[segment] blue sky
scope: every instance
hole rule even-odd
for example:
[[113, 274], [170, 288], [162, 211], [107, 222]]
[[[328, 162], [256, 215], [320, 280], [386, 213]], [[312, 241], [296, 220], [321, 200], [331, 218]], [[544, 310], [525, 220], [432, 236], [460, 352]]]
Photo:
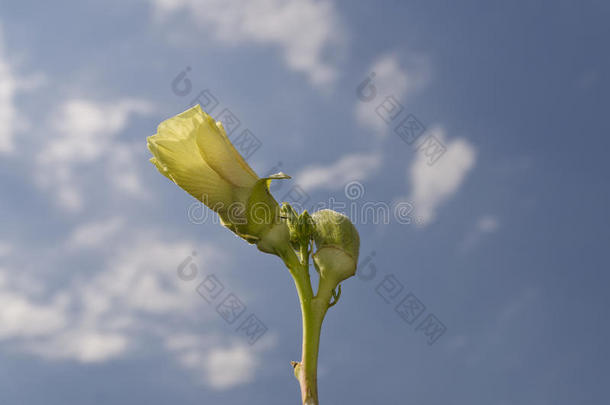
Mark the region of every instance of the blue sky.
[[[361, 233], [360, 275], [345, 282], [340, 302], [326, 315], [320, 357], [320, 396], [323, 404], [606, 404], [609, 324], [607, 245], [609, 240], [608, 136], [610, 7], [603, 1], [490, 2], [390, 1], [239, 0], [160, 0], [39, 3], [7, 0], [0, 4], [0, 269], [0, 403], [5, 404], [105, 404], [298, 403], [298, 387], [288, 363], [300, 357], [300, 313], [292, 280], [277, 257], [262, 254], [212, 220], [198, 221], [199, 205], [149, 164], [145, 141], [161, 121], [182, 111], [203, 91], [217, 101], [209, 105], [215, 117], [227, 108], [240, 123], [230, 138], [255, 140], [247, 160], [259, 175], [281, 170], [294, 178], [271, 188], [279, 201], [343, 204]], [[246, 309], [231, 325], [215, 310], [231, 292]], [[252, 314], [267, 328], [253, 345], [239, 325]], [[225, 288], [209, 304], [196, 290], [210, 278]], [[395, 130], [406, 116], [423, 127], [404, 139]], [[375, 220], [366, 206], [387, 210], [389, 221]], [[196, 278], [180, 279], [178, 266], [186, 262]], [[400, 312], [405, 302], [417, 302], [417, 313]]]

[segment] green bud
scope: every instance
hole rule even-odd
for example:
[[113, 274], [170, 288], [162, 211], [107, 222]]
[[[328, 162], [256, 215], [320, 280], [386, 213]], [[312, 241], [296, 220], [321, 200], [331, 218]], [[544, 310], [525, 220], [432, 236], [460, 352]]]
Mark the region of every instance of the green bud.
[[315, 266], [319, 269], [321, 278], [325, 279], [330, 286], [336, 286], [342, 281], [354, 275], [355, 275], [359, 251], [359, 234], [349, 218], [335, 211], [327, 209], [315, 212], [312, 216], [314, 223], [313, 237], [317, 250], [313, 257]]
[[280, 212], [282, 216], [286, 221], [289, 226], [293, 226], [296, 222], [298, 215], [291, 205], [285, 202], [284, 201], [281, 205]]
[[296, 227], [298, 240], [302, 244], [307, 244], [310, 242], [314, 228], [313, 220], [309, 213], [305, 210], [298, 218]]
[[283, 202], [280, 209], [280, 213], [281, 217], [285, 222], [288, 228], [289, 232], [289, 238], [290, 242], [294, 249], [298, 249], [298, 238], [297, 225], [298, 215], [291, 205], [285, 202]]
[[303, 245], [308, 245], [311, 239], [313, 231], [313, 221], [310, 215], [306, 210], [299, 215], [289, 204], [284, 202], [280, 209], [281, 217], [284, 219], [289, 231], [290, 241], [294, 249], [298, 250]]

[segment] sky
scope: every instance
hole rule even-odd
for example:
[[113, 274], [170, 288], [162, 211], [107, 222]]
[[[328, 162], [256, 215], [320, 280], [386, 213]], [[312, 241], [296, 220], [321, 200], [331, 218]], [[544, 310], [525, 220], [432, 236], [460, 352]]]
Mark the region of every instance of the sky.
[[[296, 404], [300, 393], [289, 362], [300, 358], [301, 331], [299, 307], [293, 281], [277, 256], [265, 255], [218, 224], [216, 216], [155, 170], [144, 138], [155, 133], [159, 123], [197, 103], [226, 126], [230, 139], [260, 176], [282, 171], [292, 176], [271, 186], [275, 198], [302, 208], [329, 207], [350, 215], [361, 236], [359, 274], [343, 283], [341, 301], [330, 309], [323, 327], [319, 366], [319, 391], [322, 404], [608, 404], [609, 327], [608, 266], [610, 174], [607, 108], [610, 104], [610, 4], [602, 1], [487, 2], [302, 0], [133, 0], [36, 2], [2, 0], [0, 11], [0, 404]], [[226, 312], [231, 301], [239, 311]]]

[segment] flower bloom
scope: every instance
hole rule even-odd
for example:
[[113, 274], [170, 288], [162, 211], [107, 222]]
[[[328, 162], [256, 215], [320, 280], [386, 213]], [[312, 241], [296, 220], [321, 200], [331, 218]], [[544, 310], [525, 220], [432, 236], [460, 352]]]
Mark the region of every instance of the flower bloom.
[[250, 243], [256, 243], [260, 250], [270, 253], [279, 254], [281, 250], [286, 248], [288, 237], [287, 227], [280, 219], [279, 206], [269, 192], [269, 184], [272, 179], [290, 178], [280, 173], [266, 178], [259, 178], [230, 142], [222, 125], [207, 114], [198, 105], [162, 122], [158, 127], [156, 134], [147, 138], [147, 146], [153, 156], [150, 160], [160, 172], [194, 197], [216, 212], [219, 216], [223, 225]]

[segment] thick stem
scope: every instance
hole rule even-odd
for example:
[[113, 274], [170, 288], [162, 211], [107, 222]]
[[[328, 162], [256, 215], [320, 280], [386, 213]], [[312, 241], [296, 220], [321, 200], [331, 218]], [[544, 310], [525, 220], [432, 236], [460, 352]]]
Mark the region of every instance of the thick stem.
[[[300, 247], [300, 269], [299, 271], [300, 279], [295, 279], [301, 307], [302, 319], [302, 353], [301, 362], [295, 367], [295, 375], [300, 385], [301, 391], [302, 403], [308, 405], [318, 405], [317, 380], [317, 363], [321, 324], [321, 319], [317, 316], [313, 309], [313, 293], [309, 273], [309, 257], [308, 246], [305, 245]], [[303, 284], [308, 284], [309, 288], [303, 288]], [[305, 294], [300, 293], [304, 290]]]
[[[318, 294], [314, 297], [311, 288], [311, 284], [309, 274], [309, 253], [306, 246], [302, 246], [300, 251], [301, 257], [300, 263], [301, 270], [299, 279], [295, 279], [301, 305], [303, 336], [301, 362], [296, 365], [295, 370], [295, 375], [300, 384], [302, 400], [303, 405], [318, 405], [317, 374], [317, 368], [321, 330], [324, 317], [328, 309], [332, 289], [328, 289], [322, 279], [319, 285]], [[307, 284], [303, 289], [302, 284]], [[302, 290], [306, 294], [301, 294]]]
[[329, 306], [332, 289], [324, 279], [320, 279], [317, 295], [313, 295], [309, 273], [309, 252], [306, 245], [300, 248], [300, 261], [293, 250], [286, 250], [282, 252], [281, 256], [289, 269], [295, 283], [301, 307], [303, 332], [302, 353], [301, 361], [294, 364], [295, 370], [295, 376], [299, 382], [303, 405], [318, 405], [317, 378], [317, 367], [320, 337], [322, 323]]
[[319, 347], [320, 334], [323, 317], [319, 316], [313, 308], [313, 300], [301, 301], [301, 305], [303, 320], [303, 332], [302, 355], [301, 362], [296, 366], [295, 375], [299, 382], [301, 390], [302, 403], [308, 405], [318, 405], [317, 378], [317, 366]]

